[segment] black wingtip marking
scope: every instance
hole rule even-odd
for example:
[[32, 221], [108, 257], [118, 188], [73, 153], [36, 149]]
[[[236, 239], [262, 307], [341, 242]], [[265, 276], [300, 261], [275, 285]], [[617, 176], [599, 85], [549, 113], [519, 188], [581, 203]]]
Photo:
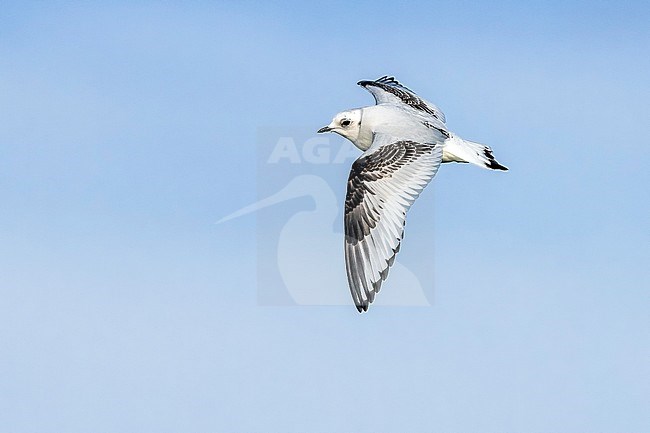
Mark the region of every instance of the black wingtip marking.
[[368, 86], [378, 87], [384, 91], [393, 95], [405, 104], [410, 106], [415, 109], [427, 113], [444, 122], [440, 115], [432, 108], [430, 107], [410, 89], [402, 85], [391, 76], [384, 76], [374, 81], [364, 80], [358, 82], [359, 85], [365, 88]]
[[400, 83], [392, 76], [385, 75], [375, 80], [361, 80], [357, 82], [357, 85], [364, 87], [368, 85], [373, 85], [378, 86], [383, 85], [398, 86], [406, 89], [407, 88]]

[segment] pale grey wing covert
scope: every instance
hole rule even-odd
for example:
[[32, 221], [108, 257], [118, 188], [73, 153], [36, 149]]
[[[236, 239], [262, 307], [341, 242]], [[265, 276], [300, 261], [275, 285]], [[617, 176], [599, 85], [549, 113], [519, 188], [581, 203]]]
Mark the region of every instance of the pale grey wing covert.
[[374, 97], [377, 104], [388, 103], [403, 104], [421, 114], [432, 116], [444, 125], [446, 121], [445, 115], [436, 105], [421, 98], [417, 95], [413, 91], [402, 85], [392, 77], [384, 76], [376, 80], [363, 80], [356, 83], [369, 91]]
[[395, 139], [389, 136], [379, 135], [369, 150], [353, 163], [347, 185], [344, 220], [345, 230], [345, 255], [347, 276], [352, 296], [359, 312], [366, 311], [380, 289], [399, 250], [404, 231], [406, 213], [424, 188], [436, 174], [442, 158], [442, 143], [436, 142], [429, 143]]

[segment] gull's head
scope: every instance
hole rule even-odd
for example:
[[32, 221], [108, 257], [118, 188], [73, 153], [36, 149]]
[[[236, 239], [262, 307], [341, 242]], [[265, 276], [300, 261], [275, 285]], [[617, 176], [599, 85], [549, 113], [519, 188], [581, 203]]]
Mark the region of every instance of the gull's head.
[[354, 143], [359, 139], [362, 114], [362, 109], [355, 109], [338, 113], [334, 118], [330, 124], [318, 130], [317, 133], [330, 132], [334, 132], [340, 135]]

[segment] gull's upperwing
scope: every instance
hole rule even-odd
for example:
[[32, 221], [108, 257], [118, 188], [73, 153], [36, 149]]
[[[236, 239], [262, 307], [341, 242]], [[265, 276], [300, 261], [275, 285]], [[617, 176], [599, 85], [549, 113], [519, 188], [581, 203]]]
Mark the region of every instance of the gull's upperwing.
[[431, 115], [443, 123], [446, 121], [444, 113], [435, 105], [421, 98], [408, 88], [402, 85], [392, 77], [384, 76], [374, 81], [366, 80], [359, 81], [357, 84], [369, 91], [374, 97], [377, 104], [386, 103], [403, 104], [423, 114]]
[[372, 147], [353, 163], [348, 181], [344, 215], [345, 235], [345, 256], [347, 275], [352, 296], [359, 312], [366, 311], [384, 281], [400, 247], [407, 212], [420, 193], [436, 174], [442, 158], [442, 142], [434, 142], [430, 143], [396, 139], [386, 135], [376, 135]]

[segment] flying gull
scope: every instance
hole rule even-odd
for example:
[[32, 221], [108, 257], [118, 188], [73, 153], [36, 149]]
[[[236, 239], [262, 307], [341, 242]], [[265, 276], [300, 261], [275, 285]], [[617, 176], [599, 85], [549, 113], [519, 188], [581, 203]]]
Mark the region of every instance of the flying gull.
[[345, 258], [348, 283], [358, 312], [366, 311], [380, 289], [399, 250], [404, 231], [406, 213], [424, 188], [436, 174], [441, 162], [471, 163], [491, 170], [508, 170], [497, 162], [489, 146], [462, 139], [447, 129], [445, 115], [437, 106], [423, 99], [391, 77], [385, 76], [373, 81], [366, 80], [357, 82], [374, 96], [377, 105], [344, 111], [336, 115], [330, 124], [318, 130], [319, 133], [333, 132], [343, 136], [364, 152], [352, 165], [347, 184], [344, 219], [345, 231]]

